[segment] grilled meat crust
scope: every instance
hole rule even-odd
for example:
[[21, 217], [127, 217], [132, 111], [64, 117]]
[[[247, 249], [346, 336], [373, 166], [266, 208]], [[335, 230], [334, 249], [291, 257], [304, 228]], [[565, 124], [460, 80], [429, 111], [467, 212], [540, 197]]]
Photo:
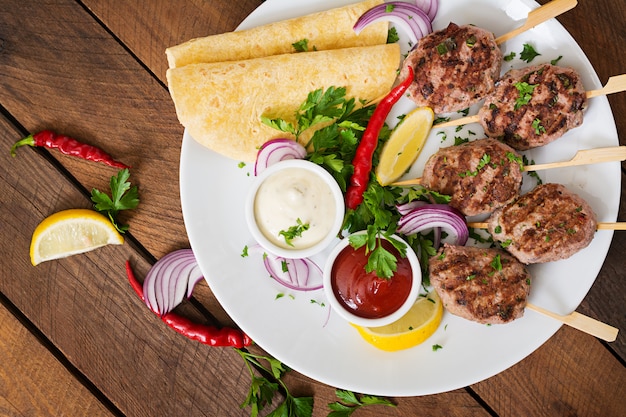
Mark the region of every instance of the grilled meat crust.
[[523, 316], [530, 288], [531, 277], [525, 266], [519, 262], [511, 255], [500, 249], [449, 245], [445, 244], [434, 257], [430, 258], [429, 265], [430, 281], [440, 297], [445, 308], [452, 314], [480, 323], [498, 324], [509, 322]]
[[451, 22], [446, 29], [434, 32], [422, 38], [416, 46], [408, 55], [403, 64], [401, 80], [407, 76], [407, 66], [414, 68], [414, 80], [408, 91], [409, 97], [420, 106], [430, 106], [435, 113], [451, 112], [464, 109], [479, 101], [492, 91], [500, 74], [502, 59], [502, 53], [492, 33], [478, 27], [467, 25], [459, 26]]
[[488, 220], [488, 229], [492, 236], [497, 241], [521, 262], [527, 264], [549, 262], [567, 258], [587, 246], [592, 240], [597, 229], [596, 215], [586, 201], [560, 184], [549, 183], [538, 186], [510, 204], [494, 212]]
[[[494, 90], [486, 99], [478, 114], [486, 135], [503, 141], [519, 151], [545, 145], [562, 136], [565, 132], [582, 124], [583, 118], [583, 111], [586, 105], [586, 94], [579, 74], [573, 69], [544, 64], [517, 70], [510, 70], [497, 82]], [[528, 89], [533, 89], [526, 105], [521, 97], [528, 93]], [[527, 91], [519, 91], [525, 87]], [[527, 83], [527, 87], [520, 83]]]
[[422, 185], [428, 189], [451, 196], [450, 204], [467, 216], [489, 213], [498, 208], [503, 206], [518, 197], [522, 179], [521, 157], [514, 149], [494, 139], [487, 138], [441, 149], [430, 157], [426, 162], [422, 176]]

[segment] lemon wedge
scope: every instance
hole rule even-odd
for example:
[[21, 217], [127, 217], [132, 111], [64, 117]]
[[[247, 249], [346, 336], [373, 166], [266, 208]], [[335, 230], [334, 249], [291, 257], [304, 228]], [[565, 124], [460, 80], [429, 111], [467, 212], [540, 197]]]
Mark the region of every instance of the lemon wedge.
[[434, 113], [432, 109], [428, 107], [418, 107], [405, 116], [393, 130], [388, 141], [384, 145], [381, 151], [378, 165], [375, 172], [379, 183], [384, 186], [392, 183], [402, 176], [410, 167], [415, 161], [419, 155], [430, 132], [434, 121]]
[[30, 258], [33, 265], [49, 260], [62, 258], [72, 255], [86, 252], [110, 244], [121, 244], [125, 241], [122, 236], [115, 228], [109, 219], [95, 211], [87, 209], [70, 209], [58, 212], [47, 217], [38, 225], [33, 233], [30, 249]]
[[443, 305], [436, 292], [433, 291], [425, 297], [420, 297], [409, 311], [400, 319], [388, 325], [379, 327], [363, 327], [352, 324], [363, 338], [365, 340], [374, 346], [382, 350], [389, 351], [396, 351], [413, 347], [427, 340], [437, 329], [440, 325], [443, 313]]

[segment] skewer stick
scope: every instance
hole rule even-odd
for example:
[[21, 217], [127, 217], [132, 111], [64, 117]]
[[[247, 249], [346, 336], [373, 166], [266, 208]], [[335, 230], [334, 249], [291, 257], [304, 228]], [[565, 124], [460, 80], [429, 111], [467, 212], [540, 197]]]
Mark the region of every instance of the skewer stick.
[[[597, 224], [597, 230], [626, 230], [626, 222], [605, 222]], [[468, 228], [482, 229], [486, 229], [488, 226], [488, 222], [471, 222], [467, 223]]]
[[529, 12], [525, 23], [521, 26], [497, 38], [495, 43], [500, 44], [518, 35], [523, 32], [532, 28], [573, 8], [577, 5], [577, 0], [554, 0], [546, 4]]
[[575, 311], [567, 315], [562, 316], [530, 303], [527, 303], [526, 307], [532, 310], [556, 320], [605, 341], [610, 342], [615, 341], [619, 330], [616, 328], [588, 316], [583, 315]]
[[[620, 92], [626, 91], [626, 74], [622, 74], [616, 76], [610, 77], [604, 87], [596, 90], [591, 90], [586, 92], [586, 98], [590, 98]], [[433, 128], [441, 128], [453, 126], [459, 126], [461, 125], [481, 122], [478, 114], [474, 115], [468, 116], [453, 120], [448, 121], [434, 125]]]
[[[605, 162], [622, 161], [626, 160], [626, 146], [611, 147], [599, 148], [578, 151], [571, 160], [559, 162], [531, 165], [527, 165], [523, 167], [522, 171], [536, 171], [540, 170], [574, 166], [599, 163]], [[413, 179], [391, 183], [392, 186], [409, 186], [422, 184], [421, 177]]]

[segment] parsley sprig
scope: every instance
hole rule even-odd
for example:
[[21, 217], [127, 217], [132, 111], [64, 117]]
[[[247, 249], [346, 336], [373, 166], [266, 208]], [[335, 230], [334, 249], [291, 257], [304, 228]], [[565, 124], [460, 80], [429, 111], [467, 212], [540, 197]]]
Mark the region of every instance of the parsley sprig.
[[303, 232], [309, 229], [310, 226], [309, 223], [303, 223], [299, 217], [297, 220], [297, 225], [291, 226], [286, 230], [282, 230], [279, 232], [279, 236], [284, 236], [285, 241], [288, 245], [293, 246], [292, 240], [297, 237], [301, 237]]
[[384, 405], [393, 407], [397, 406], [389, 400], [381, 397], [369, 395], [361, 395], [360, 398], [353, 392], [345, 390], [336, 390], [336, 395], [340, 401], [327, 404], [332, 411], [328, 415], [328, 417], [347, 417], [351, 416], [353, 412], [365, 406], [374, 405]]
[[[286, 385], [281, 379], [286, 372], [290, 370], [287, 366], [273, 357], [253, 354], [241, 349], [235, 349], [244, 360], [248, 369], [252, 380], [248, 394], [245, 400], [241, 405], [242, 408], [250, 406], [251, 410], [251, 417], [257, 417], [262, 410], [268, 405], [272, 405], [273, 397], [282, 389], [285, 395], [284, 401], [277, 406], [267, 417], [311, 417], [313, 409], [313, 397], [294, 397], [289, 391]], [[259, 370], [268, 376], [259, 376], [255, 373], [255, 369]]]
[[95, 209], [99, 212], [107, 215], [117, 230], [121, 233], [125, 233], [130, 226], [121, 224], [117, 220], [117, 216], [120, 211], [136, 208], [139, 204], [138, 191], [137, 186], [132, 186], [128, 180], [130, 176], [129, 170], [125, 168], [119, 171], [117, 176], [112, 176], [110, 180], [111, 197], [108, 195], [94, 188], [91, 193], [91, 199], [94, 204]]

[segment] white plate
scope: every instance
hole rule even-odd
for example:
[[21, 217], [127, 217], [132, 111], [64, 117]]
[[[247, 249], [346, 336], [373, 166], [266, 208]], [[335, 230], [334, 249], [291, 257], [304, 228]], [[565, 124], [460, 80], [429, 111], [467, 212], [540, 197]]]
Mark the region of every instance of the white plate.
[[[439, 330], [422, 345], [403, 351], [391, 353], [380, 351], [364, 342], [352, 327], [321, 305], [325, 300], [322, 290], [306, 293], [290, 292], [269, 278], [259, 256], [241, 257], [244, 246], [253, 244], [244, 220], [244, 202], [251, 179], [252, 166], [238, 167], [238, 162], [219, 156], [198, 144], [186, 133], [183, 138], [180, 173], [182, 209], [191, 245], [208, 282], [216, 297], [234, 320], [266, 351], [296, 371], [329, 385], [362, 393], [390, 396], [412, 396], [439, 393], [467, 386], [499, 373], [526, 357], [555, 333], [561, 324], [528, 310], [523, 318], [506, 325], [484, 326], [445, 313]], [[592, 285], [605, 259], [612, 237], [612, 231], [599, 231], [590, 246], [567, 260], [530, 267], [534, 278], [530, 298], [532, 303], [562, 314], [575, 310]], [[544, 171], [540, 174], [545, 182], [560, 182], [588, 200], [601, 221], [616, 221], [620, 196], [620, 163], [607, 163], [590, 166]], [[434, 24], [435, 29], [444, 28], [451, 21], [460, 24], [476, 24], [500, 35], [522, 24], [528, 12], [539, 5], [529, 0], [441, 0], [440, 9]], [[540, 163], [570, 159], [578, 149], [619, 145], [610, 105], [604, 96], [590, 99], [583, 125], [546, 147], [527, 152], [528, 158]], [[531, 64], [549, 62], [562, 54], [560, 65], [571, 65], [579, 71], [588, 90], [600, 88], [601, 84], [589, 61], [573, 39], [557, 21], [551, 20], [505, 43], [502, 48], [505, 55], [512, 51], [519, 53], [524, 43], [531, 43], [540, 54]], [[239, 28], [245, 28], [349, 3], [352, 0], [268, 0], [247, 18]], [[478, 125], [470, 125], [457, 134], [452, 127], [447, 132], [448, 139], [443, 143], [437, 129], [432, 132], [426, 148], [411, 171], [418, 177], [426, 158], [441, 146], [451, 146], [454, 135], [478, 139], [483, 132]], [[408, 100], [399, 102], [397, 113], [406, 113], [413, 106]], [[503, 65], [503, 71], [526, 64], [516, 59]], [[526, 189], [535, 183], [529, 178], [524, 180]], [[433, 344], [442, 345], [442, 349], [433, 352]], [[281, 291], [288, 296], [276, 298]], [[468, 129], [477, 135], [469, 136]]]

